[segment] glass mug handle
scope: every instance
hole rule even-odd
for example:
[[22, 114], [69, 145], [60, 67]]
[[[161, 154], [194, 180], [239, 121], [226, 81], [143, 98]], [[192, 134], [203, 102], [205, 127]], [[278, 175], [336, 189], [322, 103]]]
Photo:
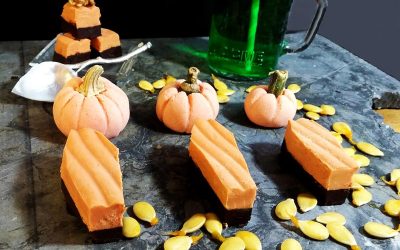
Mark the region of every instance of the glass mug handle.
[[310, 45], [314, 38], [317, 33], [319, 27], [328, 5], [328, 1], [326, 0], [316, 0], [318, 7], [315, 15], [310, 26], [304, 39], [302, 43], [301, 43], [295, 47], [291, 48], [290, 46], [285, 46], [283, 52], [284, 54], [289, 53], [293, 53], [300, 52], [304, 50]]

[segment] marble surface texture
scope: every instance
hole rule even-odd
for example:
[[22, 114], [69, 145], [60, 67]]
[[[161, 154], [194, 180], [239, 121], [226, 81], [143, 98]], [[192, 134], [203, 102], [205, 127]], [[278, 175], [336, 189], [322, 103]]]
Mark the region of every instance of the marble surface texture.
[[[117, 73], [121, 65], [105, 66], [107, 76], [126, 92], [130, 100], [131, 116], [127, 126], [118, 137], [111, 140], [119, 147], [125, 200], [127, 207], [140, 200], [146, 200], [154, 205], [160, 220], [156, 227], [146, 227], [142, 223], [142, 232], [139, 238], [104, 244], [92, 244], [90, 237], [80, 220], [66, 213], [64, 198], [60, 186], [59, 170], [65, 138], [57, 129], [52, 118], [52, 104], [28, 100], [12, 94], [11, 90], [17, 81], [29, 68], [28, 63], [49, 41], [0, 42], [0, 249], [162, 249], [163, 242], [168, 238], [162, 232], [178, 229], [188, 217], [195, 212], [207, 210], [207, 200], [188, 177], [192, 164], [188, 154], [189, 135], [173, 133], [157, 120], [155, 113], [156, 94], [145, 92], [137, 87], [138, 80], [145, 79], [152, 82], [160, 78], [166, 72], [180, 78], [185, 76], [187, 67], [196, 66], [201, 70], [200, 79], [210, 82], [211, 78], [206, 61], [207, 40], [203, 38], [144, 39], [153, 43], [153, 47], [133, 60], [133, 69], [125, 73]], [[387, 91], [400, 91], [400, 82], [321, 36], [317, 36], [311, 46], [304, 52], [282, 56], [278, 67], [289, 71], [288, 83], [297, 82], [303, 89], [295, 96], [306, 103], [335, 105], [337, 111], [336, 115], [322, 118], [317, 122], [329, 129], [335, 121], [344, 121], [352, 126], [355, 140], [373, 143], [384, 151], [385, 157], [369, 157], [371, 165], [358, 171], [374, 176], [377, 183], [368, 189], [373, 195], [373, 201], [360, 207], [353, 207], [349, 198], [343, 205], [318, 207], [306, 213], [298, 213], [298, 219], [313, 219], [324, 211], [338, 211], [346, 216], [348, 229], [352, 232], [362, 249], [400, 249], [399, 236], [384, 240], [368, 237], [362, 228], [367, 221], [377, 221], [397, 228], [400, 218], [392, 218], [382, 213], [382, 206], [389, 199], [399, 199], [394, 189], [383, 184], [379, 177], [400, 166], [400, 135], [383, 123], [383, 119], [371, 109], [373, 98]], [[237, 91], [228, 103], [221, 105], [217, 120], [233, 132], [258, 188], [257, 197], [250, 222], [242, 228], [257, 233], [263, 244], [263, 249], [277, 249], [284, 239], [291, 237], [300, 241], [304, 249], [349, 249], [331, 239], [317, 242], [306, 237], [288, 221], [277, 220], [273, 213], [274, 206], [283, 199], [296, 197], [299, 192], [306, 191], [306, 186], [277, 162], [285, 129], [267, 129], [255, 126], [245, 117], [243, 102], [246, 95], [245, 88], [255, 82], [237, 82], [226, 80], [227, 85]], [[191, 249], [217, 249], [218, 245], [204, 230], [205, 237]], [[143, 40], [123, 40], [123, 48], [125, 52]], [[222, 233], [226, 236], [233, 235], [239, 228], [229, 227]], [[301, 35], [294, 35], [287, 38], [292, 41], [300, 40]], [[295, 118], [303, 117], [305, 112], [299, 111]], [[348, 147], [348, 143], [344, 141], [343, 146]]]

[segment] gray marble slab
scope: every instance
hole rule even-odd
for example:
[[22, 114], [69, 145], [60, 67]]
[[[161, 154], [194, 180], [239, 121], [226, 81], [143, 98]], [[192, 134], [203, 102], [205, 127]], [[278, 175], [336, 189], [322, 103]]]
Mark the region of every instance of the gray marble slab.
[[[155, 113], [156, 94], [147, 93], [137, 87], [138, 80], [145, 79], [152, 82], [160, 78], [166, 72], [180, 78], [185, 76], [187, 67], [196, 66], [201, 70], [200, 78], [205, 81], [212, 81], [206, 62], [207, 40], [203, 38], [162, 38], [143, 40], [123, 40], [123, 50], [127, 51], [141, 41], [151, 41], [153, 45], [151, 49], [137, 56], [133, 62], [133, 69], [127, 74], [117, 74], [120, 65], [106, 66], [106, 76], [126, 92], [130, 100], [131, 116], [127, 126], [120, 135], [112, 140], [120, 149], [120, 161], [123, 174], [124, 197], [127, 207], [140, 200], [145, 200], [153, 204], [160, 219], [159, 225], [147, 228], [142, 223], [142, 232], [139, 238], [106, 244], [93, 244], [81, 221], [66, 212], [64, 199], [60, 186], [59, 170], [65, 138], [57, 129], [52, 118], [52, 104], [27, 100], [9, 93], [17, 80], [28, 68], [28, 64], [49, 41], [0, 42], [0, 167], [0, 249], [162, 249], [163, 242], [168, 238], [162, 232], [178, 229], [188, 217], [197, 211], [209, 211], [210, 203], [189, 177], [192, 164], [187, 151], [189, 135], [174, 133], [157, 120]], [[359, 171], [373, 176], [377, 183], [369, 189], [373, 195], [373, 201], [356, 209], [348, 199], [343, 205], [318, 207], [306, 213], [297, 214], [299, 219], [313, 219], [324, 211], [338, 211], [346, 216], [348, 225], [362, 249], [400, 249], [399, 237], [383, 240], [374, 239], [363, 233], [362, 226], [369, 221], [378, 221], [396, 228], [400, 220], [386, 216], [380, 209], [387, 199], [399, 199], [395, 191], [381, 182], [379, 177], [400, 166], [400, 135], [383, 123], [383, 119], [371, 109], [373, 98], [387, 91], [400, 92], [400, 82], [321, 36], [317, 36], [312, 45], [304, 52], [282, 56], [278, 67], [289, 70], [289, 82], [298, 82], [303, 88], [296, 96], [302, 101], [318, 105], [326, 103], [336, 106], [337, 114], [330, 117], [323, 117], [317, 122], [328, 128], [336, 121], [345, 121], [353, 127], [355, 141], [363, 140], [374, 144], [386, 152], [383, 158], [369, 157], [372, 165]], [[307, 190], [305, 185], [277, 162], [285, 129], [266, 129], [253, 125], [245, 116], [243, 102], [246, 95], [244, 89], [252, 84], [266, 81], [239, 82], [223, 79], [229, 86], [237, 91], [229, 103], [221, 105], [217, 120], [233, 132], [258, 188], [257, 197], [250, 222], [242, 228], [256, 233], [262, 241], [264, 249], [279, 249], [280, 244], [285, 238], [292, 237], [300, 241], [304, 249], [344, 249], [348, 248], [330, 239], [321, 242], [308, 239], [289, 222], [276, 220], [273, 214], [273, 208], [280, 200], [297, 197], [298, 192]], [[205, 237], [191, 249], [218, 249], [217, 245], [204, 230]], [[229, 227], [222, 233], [226, 236], [232, 235], [240, 228]], [[302, 35], [287, 36], [290, 43], [300, 39]], [[298, 111], [296, 118], [304, 116], [303, 111]]]

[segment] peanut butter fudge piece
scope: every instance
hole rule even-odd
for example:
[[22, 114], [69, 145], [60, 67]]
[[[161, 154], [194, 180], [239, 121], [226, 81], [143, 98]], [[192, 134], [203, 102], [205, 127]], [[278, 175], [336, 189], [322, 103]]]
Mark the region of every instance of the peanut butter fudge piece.
[[286, 154], [282, 157], [287, 158], [292, 157], [293, 161], [285, 161], [290, 165], [294, 166], [298, 172], [303, 172], [306, 184], [311, 184], [312, 191], [317, 197], [320, 205], [327, 205], [342, 204], [345, 200], [350, 190], [352, 177], [354, 173], [358, 171], [358, 166], [355, 160], [345, 153], [341, 145], [331, 133], [325, 128], [316, 122], [303, 118], [301, 118], [296, 121], [289, 121], [285, 134], [283, 150]]
[[88, 2], [87, 5], [82, 5], [74, 3], [73, 1], [67, 3], [63, 6], [63, 10], [61, 16], [61, 28], [64, 33], [71, 33], [75, 38], [80, 39], [86, 38], [91, 39], [101, 35], [100, 9], [92, 3]]
[[90, 59], [91, 54], [90, 45], [90, 40], [86, 39], [76, 40], [70, 33], [58, 34], [55, 45], [53, 60], [54, 61], [66, 64], [72, 64], [81, 62]]
[[92, 56], [93, 57], [101, 56], [103, 58], [112, 58], [117, 57], [122, 55], [122, 52], [120, 38], [118, 34], [110, 29], [102, 28], [101, 31], [101, 36], [99, 36], [91, 40]]

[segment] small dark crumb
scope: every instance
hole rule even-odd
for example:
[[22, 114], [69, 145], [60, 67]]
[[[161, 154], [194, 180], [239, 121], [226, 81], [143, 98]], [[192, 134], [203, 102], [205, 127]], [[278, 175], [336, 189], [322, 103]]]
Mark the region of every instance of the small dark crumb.
[[20, 79], [20, 76], [18, 75], [11, 75], [10, 79], [13, 80], [15, 80]]

